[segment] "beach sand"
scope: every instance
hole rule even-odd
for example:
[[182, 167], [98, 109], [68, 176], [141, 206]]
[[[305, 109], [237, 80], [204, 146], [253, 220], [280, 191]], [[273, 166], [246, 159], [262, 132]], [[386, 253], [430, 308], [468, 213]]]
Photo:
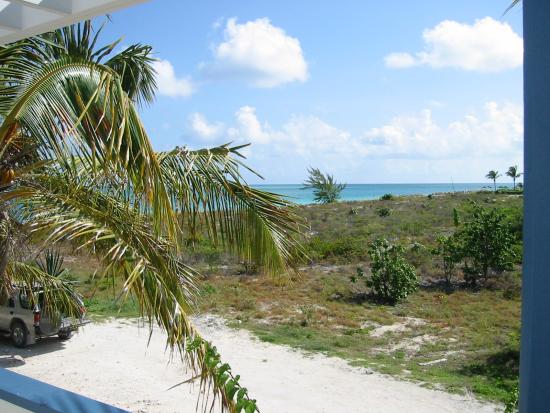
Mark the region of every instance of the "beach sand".
[[[216, 345], [224, 360], [231, 364], [234, 372], [241, 375], [241, 383], [248, 388], [250, 395], [258, 400], [258, 405], [262, 413], [342, 412], [397, 413], [495, 412], [501, 410], [494, 405], [477, 401], [469, 396], [449, 394], [441, 391], [427, 389], [418, 384], [396, 380], [378, 373], [366, 374], [364, 369], [350, 367], [344, 360], [318, 355], [311, 355], [286, 347], [260, 342], [245, 331], [227, 328], [221, 319], [211, 316], [203, 316], [195, 319], [196, 325], [203, 334]], [[169, 361], [162, 332], [155, 330], [148, 347], [149, 331], [134, 320], [112, 320], [88, 325], [68, 341], [60, 341], [56, 338], [45, 339], [23, 350], [12, 347], [8, 339], [0, 339], [0, 366], [43, 381], [134, 412], [195, 412], [198, 386], [184, 385], [168, 390], [172, 386], [191, 376], [184, 374], [179, 360]]]

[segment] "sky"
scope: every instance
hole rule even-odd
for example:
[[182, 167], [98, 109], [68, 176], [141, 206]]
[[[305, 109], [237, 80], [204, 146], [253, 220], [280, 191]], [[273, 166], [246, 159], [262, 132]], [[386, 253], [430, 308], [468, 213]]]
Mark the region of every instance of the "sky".
[[305, 181], [308, 167], [316, 167], [335, 176], [337, 180], [350, 183], [483, 182], [489, 169], [505, 172], [510, 165], [522, 165], [523, 128], [522, 63], [523, 44], [520, 8], [502, 16], [510, 0], [472, 0], [452, 1], [430, 0], [337, 0], [271, 1], [263, 0], [202, 1], [154, 0], [114, 13], [102, 33], [105, 41], [121, 37], [120, 50], [134, 43], [150, 44], [155, 52], [158, 89], [155, 102], [139, 111], [156, 150], [167, 150], [179, 145], [195, 149], [228, 143], [252, 145], [243, 150], [247, 163], [266, 179], [245, 175], [249, 183], [299, 183]]

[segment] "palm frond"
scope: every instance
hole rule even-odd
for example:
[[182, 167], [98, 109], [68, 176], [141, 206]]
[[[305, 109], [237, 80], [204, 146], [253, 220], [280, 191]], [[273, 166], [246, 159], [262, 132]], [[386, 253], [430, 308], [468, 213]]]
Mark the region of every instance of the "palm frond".
[[[88, 61], [65, 57], [43, 65], [25, 78], [23, 75], [13, 94], [11, 109], [5, 114], [0, 130], [0, 157], [16, 134], [15, 130], [24, 130], [33, 138], [42, 158], [55, 160], [70, 168], [76, 156], [81, 162], [86, 162], [91, 170], [97, 166], [112, 173], [126, 176], [140, 195], [147, 198], [157, 231], [167, 231], [173, 236], [175, 232], [175, 221], [155, 154], [131, 100], [123, 89], [118, 74], [108, 67]], [[0, 78], [8, 76], [7, 69], [0, 66]]]
[[154, 100], [156, 88], [156, 75], [152, 65], [154, 61], [151, 55], [152, 49], [150, 46], [137, 44], [130, 46], [105, 62], [105, 65], [113, 69], [121, 77], [121, 86], [131, 99], [139, 104], [146, 103], [150, 103]]
[[[0, 199], [6, 202], [18, 199], [19, 216], [50, 245], [60, 241], [72, 242], [76, 247], [89, 249], [102, 259], [106, 271], [123, 278], [124, 283], [120, 294], [121, 300], [131, 295], [139, 305], [141, 315], [148, 320], [151, 330], [156, 322], [167, 334], [167, 344], [170, 349], [177, 352], [201, 382], [201, 387], [213, 390], [214, 398], [210, 402], [220, 402], [224, 408], [231, 412], [237, 412], [243, 407], [255, 412], [255, 401], [249, 400], [246, 390], [238, 384], [238, 378], [232, 375], [229, 366], [222, 362], [215, 348], [201, 337], [190, 322], [189, 315], [192, 310], [196, 289], [194, 283], [195, 271], [183, 263], [177, 256], [173, 243], [155, 234], [148, 219], [129, 203], [123, 202], [98, 189], [90, 175], [82, 175], [82, 181], [67, 180], [63, 174], [50, 169], [47, 173], [34, 175], [28, 181], [20, 180], [16, 188], [0, 195]], [[207, 399], [210, 393], [206, 392]]]
[[25, 289], [30, 296], [34, 305], [38, 304], [39, 300], [37, 293], [37, 288], [44, 297], [43, 301], [45, 308], [41, 309], [52, 316], [61, 315], [77, 319], [81, 317], [81, 297], [75, 290], [71, 284], [58, 277], [51, 275], [39, 268], [22, 262], [12, 261], [7, 265], [7, 277], [14, 284]]
[[520, 4], [521, 0], [513, 0], [511, 4], [507, 7], [503, 14], [504, 15], [506, 14], [516, 6], [519, 4]]
[[195, 237], [200, 230], [205, 229], [208, 237], [246, 260], [255, 262], [272, 274], [281, 275], [303, 252], [296, 240], [304, 223], [296, 213], [294, 204], [284, 199], [280, 195], [259, 190], [244, 184], [239, 168], [247, 167], [238, 159], [240, 146], [232, 147], [224, 145], [216, 148], [194, 151], [180, 149], [160, 154], [159, 160], [172, 202], [178, 212], [178, 217], [189, 236]]

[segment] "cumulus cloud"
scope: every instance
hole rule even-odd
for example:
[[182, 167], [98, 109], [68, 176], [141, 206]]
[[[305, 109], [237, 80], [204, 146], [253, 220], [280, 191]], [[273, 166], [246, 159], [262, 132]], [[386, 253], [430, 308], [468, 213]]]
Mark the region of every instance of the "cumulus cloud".
[[438, 124], [433, 118], [431, 110], [425, 109], [416, 115], [395, 117], [388, 124], [368, 130], [364, 135], [362, 145], [366, 152], [373, 156], [399, 158], [425, 158], [438, 159], [467, 158], [489, 156], [497, 156], [521, 153], [523, 140], [523, 125], [522, 110], [520, 106], [511, 104], [504, 104], [500, 105], [495, 102], [489, 102], [484, 105], [482, 114], [467, 114], [461, 119], [445, 125]]
[[228, 137], [233, 140], [245, 140], [250, 143], [266, 144], [270, 142], [272, 133], [268, 124], [262, 125], [257, 116], [255, 107], [245, 106], [236, 111], [235, 115], [236, 127], [228, 129]]
[[225, 129], [223, 124], [219, 122], [209, 123], [205, 116], [201, 113], [195, 112], [190, 115], [189, 118], [190, 129], [200, 138], [206, 140], [213, 140], [221, 136]]
[[159, 94], [171, 97], [188, 97], [192, 95], [195, 89], [190, 77], [177, 77], [173, 66], [169, 60], [158, 60], [153, 63], [153, 66], [156, 72], [156, 80]]
[[225, 77], [243, 79], [252, 86], [262, 88], [272, 88], [286, 83], [298, 81], [303, 82], [308, 79], [308, 67], [299, 40], [290, 36], [281, 28], [272, 25], [269, 19], [263, 18], [239, 24], [234, 17], [227, 21], [222, 42], [213, 47], [214, 62], [202, 66], [207, 75], [215, 77]]
[[490, 16], [476, 21], [471, 25], [449, 20], [445, 20], [431, 29], [427, 29], [423, 31], [424, 50], [415, 54], [405, 53], [391, 53], [384, 58], [386, 66], [392, 68], [406, 68], [414, 66], [425, 65], [435, 68], [451, 67], [469, 71], [475, 71], [488, 73], [501, 71], [521, 66], [523, 57], [523, 40], [507, 23], [494, 20]]
[[490, 101], [479, 110], [468, 113], [452, 122], [437, 122], [431, 109], [425, 109], [413, 114], [397, 116], [380, 126], [367, 128], [362, 132], [354, 133], [334, 125], [316, 116], [294, 115], [277, 128], [262, 120], [254, 107], [245, 106], [235, 111], [233, 123], [216, 142], [253, 143], [245, 152], [253, 168], [263, 173], [274, 182], [294, 182], [306, 172], [308, 166], [321, 167], [340, 177], [358, 182], [366, 182], [370, 180], [402, 182], [448, 180], [451, 175], [458, 179], [475, 180], [482, 179], [488, 166], [502, 168], [512, 164], [521, 164], [523, 139], [523, 118], [521, 106], [510, 103], [498, 103]]
[[392, 68], [406, 68], [414, 66], [418, 64], [417, 60], [409, 53], [405, 53], [399, 52], [401, 53], [392, 53], [386, 56], [384, 59], [386, 66]]

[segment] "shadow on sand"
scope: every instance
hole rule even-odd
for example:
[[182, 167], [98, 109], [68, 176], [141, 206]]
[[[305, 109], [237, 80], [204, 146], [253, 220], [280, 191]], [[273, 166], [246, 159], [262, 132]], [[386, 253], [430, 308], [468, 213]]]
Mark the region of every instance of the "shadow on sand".
[[18, 348], [13, 345], [8, 337], [0, 337], [0, 368], [15, 368], [25, 364], [25, 359], [31, 357], [65, 349], [66, 342], [56, 337], [47, 337], [38, 339], [36, 343], [25, 348]]

